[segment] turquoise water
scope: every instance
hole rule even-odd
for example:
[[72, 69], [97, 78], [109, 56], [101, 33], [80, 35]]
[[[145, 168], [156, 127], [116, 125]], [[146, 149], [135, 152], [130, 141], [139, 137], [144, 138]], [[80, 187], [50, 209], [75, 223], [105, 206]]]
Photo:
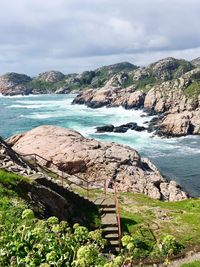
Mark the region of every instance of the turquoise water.
[[94, 128], [99, 125], [110, 124], [119, 125], [128, 122], [136, 122], [140, 125], [149, 120], [153, 117], [141, 117], [143, 111], [125, 110], [122, 108], [103, 108], [94, 110], [81, 105], [71, 105], [74, 95], [39, 95], [37, 96], [26, 96], [6, 97], [0, 96], [0, 105], [1, 109], [0, 118], [0, 135], [5, 138], [17, 133], [29, 130], [40, 125], [44, 125], [48, 124], [61, 126], [75, 129], [85, 136], [107, 141], [112, 141], [128, 145], [134, 148], [144, 156], [149, 157], [156, 165], [168, 178], [176, 180], [184, 189], [194, 196], [200, 196], [200, 137], [194, 136], [170, 139], [164, 139], [157, 137], [152, 137], [152, 135], [146, 132], [137, 132], [129, 130], [126, 134], [114, 133], [96, 134]]

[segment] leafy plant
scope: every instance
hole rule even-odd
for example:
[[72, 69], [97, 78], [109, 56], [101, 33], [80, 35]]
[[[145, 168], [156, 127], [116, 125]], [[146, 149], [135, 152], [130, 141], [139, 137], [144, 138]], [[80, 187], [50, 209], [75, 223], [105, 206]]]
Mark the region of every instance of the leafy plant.
[[68, 223], [63, 221], [59, 222], [56, 217], [51, 217], [46, 221], [37, 219], [33, 216], [33, 212], [29, 209], [25, 209], [22, 214], [22, 221], [18, 224], [12, 223], [10, 231], [4, 231], [0, 230], [1, 237], [0, 242], [0, 266], [77, 266], [93, 266], [94, 263], [97, 266], [104, 266], [99, 264], [104, 264], [107, 260], [101, 255], [101, 251], [104, 246], [106, 241], [102, 238], [101, 231], [96, 230], [96, 231], [89, 232], [86, 227], [75, 224], [72, 230], [68, 225]]
[[127, 255], [133, 259], [139, 259], [149, 257], [168, 257], [172, 255], [176, 255], [182, 248], [182, 246], [176, 241], [175, 237], [171, 235], [167, 235], [163, 237], [163, 239], [158, 242], [155, 238], [154, 234], [152, 233], [150, 229], [145, 228], [138, 231], [133, 235], [125, 235], [122, 239], [122, 245], [124, 248]]

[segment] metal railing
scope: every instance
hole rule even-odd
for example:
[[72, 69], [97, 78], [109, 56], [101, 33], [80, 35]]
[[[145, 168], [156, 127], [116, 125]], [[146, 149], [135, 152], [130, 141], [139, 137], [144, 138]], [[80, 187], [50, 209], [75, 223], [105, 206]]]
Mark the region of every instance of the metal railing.
[[114, 189], [115, 201], [115, 205], [117, 218], [118, 232], [119, 242], [119, 246], [121, 246], [122, 231], [121, 226], [120, 211], [119, 203], [118, 192], [116, 184], [116, 181], [114, 184]]
[[[106, 196], [107, 192], [107, 183], [106, 179], [102, 179], [88, 180], [76, 175], [71, 175], [67, 173], [60, 169], [59, 168], [56, 164], [49, 160], [35, 153], [30, 153], [32, 154], [19, 154], [21, 157], [25, 159], [31, 164], [29, 160], [25, 158], [30, 157], [32, 157], [36, 166], [42, 169], [47, 172], [49, 172], [56, 177], [61, 179], [62, 186], [64, 185], [64, 181], [65, 181], [70, 185], [72, 184], [77, 186], [86, 191], [87, 191], [87, 196], [89, 199], [89, 193], [91, 189], [98, 189], [103, 187], [104, 189], [104, 193]], [[38, 158], [46, 162], [45, 166], [40, 164], [38, 160]], [[84, 184], [82, 185], [79, 183], [75, 182], [72, 180], [70, 180], [74, 178], [77, 180], [79, 180]], [[94, 184], [98, 182], [103, 182], [103, 186], [98, 185], [96, 188]], [[56, 168], [57, 171], [51, 169], [52, 166]], [[32, 163], [33, 167], [36, 167], [33, 165]], [[58, 170], [59, 172], [59, 173], [57, 172]]]
[[[98, 189], [103, 187], [99, 187], [99, 186], [95, 188], [93, 183], [102, 182], [103, 182], [104, 193], [106, 197], [107, 191], [107, 180], [105, 179], [101, 179], [91, 180], [89, 181], [79, 176], [75, 175], [71, 175], [59, 169], [57, 165], [50, 160], [48, 160], [41, 156], [35, 153], [29, 154], [21, 154], [17, 153], [18, 155], [29, 162], [29, 165], [33, 163], [30, 163], [30, 159], [28, 160], [25, 158], [30, 157], [32, 157], [36, 166], [32, 166], [34, 167], [38, 167], [44, 170], [45, 171], [52, 172], [50, 173], [58, 178], [61, 178], [62, 183], [62, 187], [64, 185], [64, 181], [66, 181], [69, 185], [73, 184], [82, 189], [87, 191], [87, 198], [89, 198], [89, 193], [91, 189]], [[117, 221], [118, 231], [119, 243], [119, 247], [121, 244], [122, 231], [121, 228], [120, 211], [118, 193], [116, 182], [113, 183], [114, 194], [114, 198]], [[70, 178], [74, 178], [80, 180], [84, 185], [85, 183], [86, 187], [75, 182], [71, 180], [70, 179]], [[38, 159], [42, 160], [46, 162], [45, 166], [41, 165], [38, 161]], [[62, 174], [60, 174], [49, 167], [53, 166]]]

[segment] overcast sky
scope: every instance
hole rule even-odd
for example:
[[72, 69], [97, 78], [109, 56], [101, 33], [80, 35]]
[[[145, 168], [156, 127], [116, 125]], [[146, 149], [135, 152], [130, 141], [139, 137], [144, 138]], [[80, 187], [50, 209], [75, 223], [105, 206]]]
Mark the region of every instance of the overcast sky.
[[97, 67], [122, 61], [127, 61], [139, 65], [145, 65], [161, 58], [171, 56], [179, 58], [191, 59], [200, 56], [200, 0], [0, 0], [0, 73], [10, 72], [13, 71], [35, 75], [41, 72], [49, 70], [59, 70], [65, 73], [76, 72], [93, 69]]

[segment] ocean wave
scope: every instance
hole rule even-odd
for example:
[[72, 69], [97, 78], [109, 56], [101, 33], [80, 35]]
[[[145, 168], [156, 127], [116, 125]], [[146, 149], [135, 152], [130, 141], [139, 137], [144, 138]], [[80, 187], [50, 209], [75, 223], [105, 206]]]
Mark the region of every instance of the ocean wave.
[[30, 98], [44, 96], [42, 94], [40, 95], [31, 94], [27, 95], [18, 95], [8, 96], [2, 95], [0, 92], [0, 98], [9, 98], [13, 99], [20, 98]]
[[61, 118], [66, 117], [66, 115], [62, 113], [44, 113], [40, 114], [36, 113], [35, 114], [25, 115], [20, 115], [21, 119], [22, 118], [37, 119], [40, 120], [52, 118]]

